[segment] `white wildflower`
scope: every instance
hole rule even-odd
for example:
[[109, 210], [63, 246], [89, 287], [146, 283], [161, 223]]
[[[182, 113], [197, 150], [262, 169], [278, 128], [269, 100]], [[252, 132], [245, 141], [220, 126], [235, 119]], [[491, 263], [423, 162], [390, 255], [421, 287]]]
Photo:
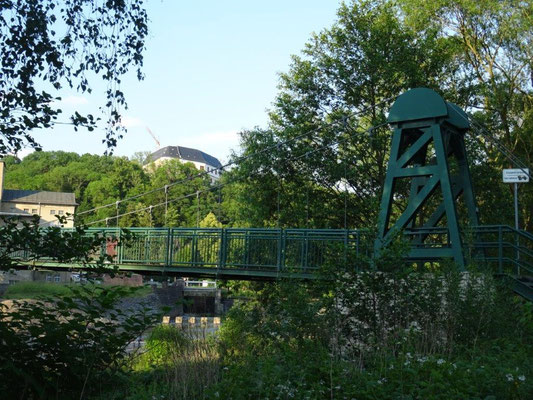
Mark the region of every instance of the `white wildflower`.
[[511, 374], [506, 374], [506, 377], [507, 381], [512, 382], [514, 379], [513, 375]]
[[524, 375], [520, 375], [519, 377], [518, 375], [518, 380], [522, 381], [520, 382], [525, 382], [526, 379]]
[[445, 363], [445, 360], [443, 359], [438, 359], [437, 362], [438, 365], [441, 365]]

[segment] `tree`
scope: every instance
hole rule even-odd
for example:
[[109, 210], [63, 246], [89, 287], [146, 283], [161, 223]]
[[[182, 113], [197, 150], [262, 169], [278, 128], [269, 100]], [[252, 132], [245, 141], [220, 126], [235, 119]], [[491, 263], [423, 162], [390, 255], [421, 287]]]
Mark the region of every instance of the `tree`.
[[134, 294], [137, 288], [114, 286], [83, 285], [71, 287], [69, 294], [46, 299], [13, 301], [11, 308], [0, 302], [0, 373], [2, 377], [0, 388], [4, 399], [48, 399], [52, 398], [71, 399], [84, 399], [96, 397], [102, 389], [111, 387], [124, 376], [131, 366], [128, 345], [147, 331], [160, 318], [146, 303], [132, 311], [127, 309], [118, 301], [122, 298]]
[[[246, 131], [242, 135], [243, 155], [255, 153], [278, 142], [289, 142], [274, 151], [264, 152], [241, 163], [231, 174], [244, 182], [234, 198], [227, 201], [242, 203], [231, 207], [231, 211], [242, 210], [254, 218], [254, 225], [262, 220], [263, 225], [325, 227], [360, 227], [371, 226], [375, 223], [389, 149], [389, 128], [383, 125], [388, 111], [396, 96], [409, 88], [423, 86], [438, 89], [442, 81], [454, 82], [456, 45], [453, 41], [435, 36], [431, 30], [424, 32], [415, 31], [402, 19], [394, 2], [383, 0], [355, 1], [341, 6], [338, 12], [338, 20], [332, 27], [314, 35], [306, 46], [301, 56], [294, 56], [289, 71], [281, 75], [280, 90], [270, 114], [270, 129]], [[247, 197], [257, 200], [258, 204], [248, 204]], [[251, 206], [259, 211], [254, 213], [247, 208]], [[364, 131], [374, 126], [371, 132]]]
[[205, 216], [205, 218], [200, 221], [199, 227], [202, 228], [222, 228], [223, 225], [217, 219], [214, 213], [210, 212]]
[[[0, 250], [0, 270], [7, 270], [18, 265], [30, 262], [34, 265], [42, 259], [50, 261], [78, 263], [87, 266], [95, 272], [105, 272], [114, 274], [116, 269], [103, 264], [107, 261], [111, 261], [110, 257], [100, 251], [106, 239], [96, 233], [90, 234], [82, 227], [77, 227], [72, 230], [63, 230], [59, 227], [48, 227], [43, 229], [39, 224], [39, 217], [35, 215], [31, 221], [20, 221], [16, 219], [1, 219], [0, 232], [2, 243]], [[66, 223], [66, 216], [58, 218], [58, 223]], [[124, 240], [128, 240], [131, 236], [127, 235]]]
[[131, 157], [130, 155], [130, 160], [136, 162], [140, 165], [142, 166], [151, 162], [151, 156], [152, 152], [148, 151], [136, 151]]
[[[486, 207], [483, 214], [493, 223], [494, 209], [505, 209], [511, 198], [511, 186], [504, 187], [501, 182], [501, 169], [516, 167], [485, 136], [491, 136], [502, 142], [513, 154], [528, 165], [533, 165], [533, 67], [533, 2], [513, 0], [489, 0], [481, 2], [472, 0], [440, 1], [403, 0], [399, 3], [408, 23], [416, 30], [432, 30], [438, 37], [456, 42], [460, 50], [463, 75], [467, 77], [469, 91], [465, 106], [474, 113], [477, 122], [488, 128], [483, 135], [476, 131], [473, 140], [483, 150], [478, 152], [479, 160], [474, 172], [475, 181], [486, 182], [487, 175], [492, 175], [494, 179], [480, 186], [480, 191], [493, 193], [488, 203], [484, 197], [483, 202]], [[527, 230], [533, 228], [533, 191], [526, 185], [521, 185], [521, 202], [524, 208], [525, 226]], [[495, 189], [495, 180], [499, 185]]]
[[[197, 169], [192, 163], [182, 163], [178, 160], [168, 160], [150, 173], [150, 187], [146, 189], [155, 191], [142, 199], [146, 204], [159, 205], [153, 208], [153, 226], [172, 226], [191, 227], [198, 226], [200, 221], [209, 213], [217, 210], [216, 199], [212, 189], [210, 178]], [[171, 183], [177, 183], [169, 187], [165, 196], [165, 190], [157, 190]], [[166, 209], [164, 204], [168, 201]]]
[[[56, 102], [62, 89], [66, 87], [85, 93], [91, 93], [90, 78], [93, 74], [107, 82], [106, 103], [101, 109], [106, 112], [107, 126], [104, 142], [111, 149], [123, 135], [120, 123], [120, 108], [126, 106], [125, 97], [120, 88], [121, 77], [131, 68], [136, 69], [138, 79], [142, 79], [143, 52], [148, 31], [144, 1], [100, 0], [2, 0], [0, 4], [0, 24], [3, 28], [0, 32], [0, 111], [0, 156], [19, 150], [26, 144], [39, 150], [39, 144], [32, 138], [30, 130], [48, 128], [57, 123], [61, 110]], [[85, 125], [91, 132], [100, 118], [75, 112], [69, 119], [74, 128]]]
[[[257, 153], [240, 164], [225, 177], [238, 183], [226, 189], [224, 208], [228, 217], [245, 226], [326, 227], [367, 227], [375, 225], [390, 148], [390, 128], [385, 122], [389, 109], [398, 95], [413, 87], [429, 87], [474, 115], [474, 126], [466, 140], [474, 186], [477, 193], [482, 224], [512, 223], [512, 213], [494, 213], [493, 209], [508, 210], [512, 195], [510, 186], [501, 184], [501, 169], [514, 166], [488, 138], [494, 137], [506, 145], [514, 155], [531, 165], [533, 158], [533, 96], [532, 61], [532, 3], [514, 0], [478, 2], [474, 1], [366, 0], [343, 4], [338, 11], [338, 20], [332, 27], [312, 36], [301, 55], [294, 56], [289, 71], [281, 75], [279, 91], [270, 114], [269, 129], [254, 129], [241, 133], [242, 157]], [[533, 227], [533, 189], [523, 184], [520, 195], [525, 217], [525, 229]], [[399, 195], [406, 201], [410, 189], [404, 183], [398, 182]], [[480, 123], [488, 128], [480, 130]]]

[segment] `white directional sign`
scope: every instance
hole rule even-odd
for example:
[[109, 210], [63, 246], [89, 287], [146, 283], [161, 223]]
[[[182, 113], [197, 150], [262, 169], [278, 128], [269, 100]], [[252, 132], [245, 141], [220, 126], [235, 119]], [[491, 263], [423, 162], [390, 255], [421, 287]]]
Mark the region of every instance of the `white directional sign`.
[[529, 169], [527, 168], [520, 169], [504, 169], [503, 172], [503, 182], [506, 183], [525, 183], [529, 182]]

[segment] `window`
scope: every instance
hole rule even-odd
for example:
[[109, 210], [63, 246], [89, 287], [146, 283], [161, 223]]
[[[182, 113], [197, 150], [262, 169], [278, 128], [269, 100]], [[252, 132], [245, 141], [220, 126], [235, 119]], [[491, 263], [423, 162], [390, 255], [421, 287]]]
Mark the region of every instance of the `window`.
[[60, 283], [60, 275], [55, 275], [54, 278], [54, 282], [58, 283], [59, 281]]
[[32, 209], [32, 214], [37, 214], [38, 213], [38, 209]]
[[63, 215], [64, 211], [62, 210], [58, 210], [58, 215]]
[[51, 282], [52, 280], [52, 276], [49, 274], [46, 275], [46, 280], [47, 282]]
[[56, 214], [56, 210], [52, 209], [51, 211], [50, 209], [50, 215], [55, 215]]
[[28, 212], [29, 214], [29, 209], [27, 208], [22, 209], [25, 211], [23, 212]]
[[202, 164], [200, 167], [200, 170], [204, 170], [204, 166]]

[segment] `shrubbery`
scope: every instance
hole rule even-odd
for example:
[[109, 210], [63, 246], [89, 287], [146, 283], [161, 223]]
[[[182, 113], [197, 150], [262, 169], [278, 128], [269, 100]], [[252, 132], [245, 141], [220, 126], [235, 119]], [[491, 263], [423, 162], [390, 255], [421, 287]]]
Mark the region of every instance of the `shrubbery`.
[[[429, 272], [399, 264], [396, 272], [325, 272], [324, 279], [311, 281], [285, 280], [255, 285], [255, 296], [234, 306], [226, 317], [218, 335], [210, 338], [187, 335], [185, 331], [171, 326], [155, 328], [147, 342], [146, 352], [135, 361], [135, 373], [128, 375], [122, 385], [103, 397], [118, 399], [254, 399], [526, 399], [533, 398], [533, 306], [512, 294], [505, 285], [488, 274], [477, 272], [460, 273], [441, 264], [442, 270]], [[384, 254], [387, 265], [392, 265], [393, 255]], [[372, 260], [377, 267], [384, 260]]]
[[533, 355], [531, 305], [512, 295], [489, 275], [481, 273], [435, 272], [367, 273], [343, 273], [328, 285], [290, 281], [281, 282], [266, 286], [257, 299], [234, 308], [224, 323], [221, 334], [221, 353], [224, 369], [218, 386], [214, 388], [213, 396], [230, 399], [266, 398], [293, 399], [351, 398], [364, 399], [452, 399], [481, 398], [530, 399], [533, 395], [533, 366], [529, 361]]
[[135, 314], [129, 314], [116, 306], [117, 300], [129, 294], [135, 288], [113, 287], [109, 288], [92, 286], [71, 288], [72, 293], [42, 300], [15, 300], [9, 307], [5, 304], [0, 304], [0, 390], [2, 398], [9, 399], [86, 398], [88, 394], [106, 390], [116, 377], [124, 372], [129, 363], [126, 350], [128, 344], [140, 335], [155, 322], [156, 317], [145, 308]]

